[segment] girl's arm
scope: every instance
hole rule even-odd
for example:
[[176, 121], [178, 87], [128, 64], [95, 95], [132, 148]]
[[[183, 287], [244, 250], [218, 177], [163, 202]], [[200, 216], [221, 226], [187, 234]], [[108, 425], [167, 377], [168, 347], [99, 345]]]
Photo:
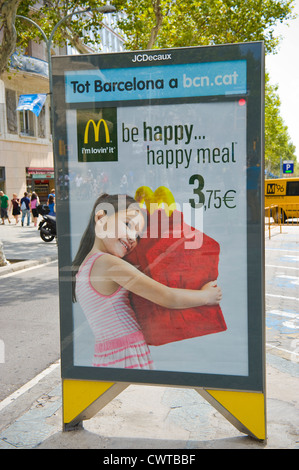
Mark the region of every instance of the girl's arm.
[[[221, 290], [217, 286], [215, 281], [207, 284], [200, 290], [194, 290], [168, 287], [154, 280], [142, 273], [132, 265], [122, 259], [112, 255], [107, 254], [97, 259], [92, 270], [92, 276], [107, 279], [146, 299], [166, 308], [177, 309], [187, 308], [206, 305], [214, 305], [219, 303], [221, 299]], [[96, 283], [92, 282], [93, 285], [96, 289]]]

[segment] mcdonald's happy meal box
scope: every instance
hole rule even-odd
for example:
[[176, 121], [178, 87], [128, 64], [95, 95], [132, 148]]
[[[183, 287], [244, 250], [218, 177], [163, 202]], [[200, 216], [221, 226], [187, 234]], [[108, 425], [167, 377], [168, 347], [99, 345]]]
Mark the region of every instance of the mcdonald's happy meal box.
[[[146, 204], [147, 227], [136, 248], [126, 257], [127, 261], [155, 280], [170, 287], [193, 289], [199, 289], [206, 283], [217, 279], [220, 248], [218, 242], [186, 224], [183, 219], [183, 214], [176, 210], [165, 211], [155, 205], [155, 210], [150, 210], [148, 201], [154, 201], [158, 194], [161, 203], [161, 187], [154, 193], [144, 194], [144, 186], [141, 197], [139, 189], [134, 197], [138, 202]], [[179, 310], [162, 307], [136, 295], [131, 293], [131, 303], [146, 340], [148, 344], [157, 346], [186, 339], [225, 331], [227, 328], [220, 305], [204, 306]], [[196, 249], [187, 249], [189, 242], [196, 237], [201, 241]], [[168, 192], [168, 204], [170, 191], [165, 188]]]

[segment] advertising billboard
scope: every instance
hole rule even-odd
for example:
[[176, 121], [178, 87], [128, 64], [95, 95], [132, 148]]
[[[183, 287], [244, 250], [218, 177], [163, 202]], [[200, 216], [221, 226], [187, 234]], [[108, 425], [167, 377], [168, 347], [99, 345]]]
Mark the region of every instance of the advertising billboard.
[[263, 172], [263, 99], [264, 68], [263, 43], [256, 43], [107, 54], [53, 57], [53, 83], [56, 179], [60, 293], [62, 378], [219, 388], [231, 390], [263, 391], [264, 371]]

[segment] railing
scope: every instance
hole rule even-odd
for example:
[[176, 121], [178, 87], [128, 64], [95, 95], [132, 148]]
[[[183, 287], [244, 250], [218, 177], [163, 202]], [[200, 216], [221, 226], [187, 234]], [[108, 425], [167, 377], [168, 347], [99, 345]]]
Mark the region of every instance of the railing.
[[283, 204], [283, 207], [276, 205], [272, 205], [265, 207], [265, 226], [269, 228], [267, 228], [269, 235], [269, 240], [271, 237], [271, 229], [274, 227], [279, 227], [281, 234], [282, 232], [282, 226], [299, 226], [299, 203], [293, 203], [291, 204]]
[[[279, 216], [278, 220], [278, 224], [272, 217], [272, 210], [277, 210], [278, 214], [279, 212], [279, 207], [274, 205], [270, 205], [272, 206], [265, 207], [265, 232], [268, 230], [268, 235], [270, 240], [271, 236], [271, 228], [273, 228], [275, 226], [279, 225], [280, 229], [280, 233], [282, 233], [281, 223], [281, 219]], [[268, 225], [268, 229], [267, 228]]]

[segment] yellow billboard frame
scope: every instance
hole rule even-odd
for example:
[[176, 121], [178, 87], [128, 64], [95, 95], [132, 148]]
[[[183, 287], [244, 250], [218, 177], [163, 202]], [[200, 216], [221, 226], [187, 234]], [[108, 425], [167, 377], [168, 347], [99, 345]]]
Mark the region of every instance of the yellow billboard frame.
[[[221, 414], [237, 429], [242, 433], [246, 434], [260, 441], [264, 441], [267, 439], [266, 432], [266, 414], [265, 397], [264, 393], [220, 390], [212, 390], [194, 387], [195, 390]], [[83, 421], [91, 418], [128, 387], [131, 383], [120, 382], [116, 383], [70, 379], [63, 379], [63, 430], [68, 431], [72, 430], [82, 425]]]

